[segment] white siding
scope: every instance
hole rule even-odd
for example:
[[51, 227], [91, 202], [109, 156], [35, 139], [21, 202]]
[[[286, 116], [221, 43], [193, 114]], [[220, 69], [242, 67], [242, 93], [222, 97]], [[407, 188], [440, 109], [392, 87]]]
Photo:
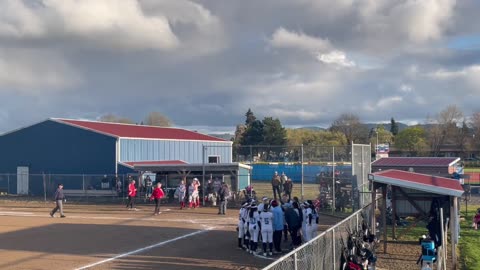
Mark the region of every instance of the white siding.
[[220, 156], [220, 163], [232, 163], [232, 151], [231, 142], [190, 141], [166, 140], [127, 139], [120, 139], [120, 161], [124, 162], [135, 161], [140, 161], [175, 160], [182, 160], [189, 163], [202, 163], [202, 146], [207, 146], [205, 154], [205, 162], [208, 162], [208, 156]]

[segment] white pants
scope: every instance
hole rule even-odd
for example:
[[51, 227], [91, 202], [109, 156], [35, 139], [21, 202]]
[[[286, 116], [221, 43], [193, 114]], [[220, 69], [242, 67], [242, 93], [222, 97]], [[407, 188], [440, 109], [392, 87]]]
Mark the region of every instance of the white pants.
[[[254, 225], [250, 225], [249, 227], [249, 230], [251, 238], [250, 239], [254, 241], [252, 242], [258, 242], [258, 238], [259, 232], [258, 224]], [[256, 227], [256, 229], [253, 228]]]
[[306, 226], [307, 226], [305, 222], [302, 223], [302, 229], [301, 227], [303, 239], [306, 243], [308, 241], [307, 238]]
[[238, 223], [238, 238], [243, 238], [245, 234], [244, 226], [244, 222], [240, 220]]
[[263, 243], [272, 243], [273, 241], [273, 230], [270, 226], [270, 228], [262, 228], [262, 231], [261, 231]]
[[311, 225], [306, 225], [306, 234], [305, 241], [307, 241], [307, 242], [311, 240], [316, 236], [317, 232], [317, 224], [313, 222], [312, 223]]
[[192, 193], [189, 197], [189, 203], [195, 203], [197, 200], [198, 196], [198, 192], [196, 192]]
[[[249, 232], [249, 228], [246, 221], [245, 223], [244, 221], [243, 226], [244, 227], [242, 227], [244, 235], [248, 234], [247, 233], [248, 230]], [[246, 239], [249, 239], [249, 237], [246, 237]]]

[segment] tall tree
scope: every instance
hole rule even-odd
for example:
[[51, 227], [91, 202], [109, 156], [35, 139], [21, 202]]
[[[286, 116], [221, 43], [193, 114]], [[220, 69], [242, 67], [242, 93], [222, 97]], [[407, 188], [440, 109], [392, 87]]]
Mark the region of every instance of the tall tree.
[[459, 108], [454, 105], [450, 105], [439, 113], [432, 119], [427, 119], [427, 123], [429, 124], [428, 133], [428, 139], [431, 149], [433, 156], [438, 156], [440, 152], [442, 146], [448, 143], [455, 144], [455, 137], [457, 133], [458, 128], [464, 120], [463, 114]]
[[255, 120], [249, 125], [243, 134], [241, 141], [242, 146], [243, 145], [261, 145], [264, 141], [264, 127], [263, 122], [259, 120]]
[[335, 132], [339, 132], [345, 135], [348, 144], [352, 143], [352, 142], [356, 143], [365, 142], [368, 137], [368, 129], [365, 125], [361, 123], [359, 118], [357, 115], [350, 113], [346, 113], [337, 118], [332, 124], [329, 131]]
[[249, 108], [245, 115], [246, 119], [245, 124], [248, 126], [252, 124], [256, 119], [256, 118], [250, 108]]
[[266, 145], [273, 145], [277, 146], [282, 145], [280, 146], [286, 145], [287, 140], [285, 128], [282, 125], [279, 119], [274, 119], [271, 117], [265, 117], [263, 121], [263, 132], [264, 140], [263, 144]]
[[172, 126], [172, 122], [165, 116], [162, 114], [158, 112], [150, 112], [145, 119], [145, 124], [148, 125], [155, 126], [168, 127]]
[[398, 135], [399, 129], [398, 125], [392, 116], [391, 120], [391, 124], [390, 131], [393, 135], [394, 136]]
[[403, 130], [397, 134], [395, 141], [395, 146], [397, 149], [410, 152], [414, 157], [427, 150], [428, 146], [427, 146], [425, 130], [419, 126], [413, 126], [415, 127], [410, 127]]
[[477, 149], [480, 145], [480, 111], [473, 113], [473, 114], [470, 119], [470, 124], [472, 132], [472, 136], [471, 147], [472, 150]]
[[104, 122], [119, 123], [130, 124], [134, 124], [135, 122], [128, 118], [124, 117], [117, 116], [113, 114], [107, 114], [100, 117], [99, 121]]

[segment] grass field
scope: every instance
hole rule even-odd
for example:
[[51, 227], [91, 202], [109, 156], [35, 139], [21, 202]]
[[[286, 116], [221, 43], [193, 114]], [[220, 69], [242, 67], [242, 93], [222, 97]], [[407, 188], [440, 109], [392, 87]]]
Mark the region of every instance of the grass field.
[[471, 173], [480, 173], [480, 168], [466, 168], [464, 169], [465, 173], [473, 172]]
[[[271, 198], [273, 197], [273, 193], [271, 184], [268, 182], [253, 182], [253, 186], [259, 200], [264, 196]], [[304, 184], [304, 196], [305, 200], [310, 199], [308, 200], [313, 200], [317, 198], [319, 194], [319, 185], [317, 184]], [[301, 199], [301, 185], [296, 183], [295, 183], [293, 188], [292, 197], [296, 196], [297, 197]]]
[[[480, 246], [479, 242], [480, 236], [480, 231], [476, 231], [472, 229], [472, 219], [477, 209], [480, 208], [480, 205], [475, 205], [467, 207], [468, 216], [465, 220], [461, 222], [461, 230], [459, 243], [461, 270], [474, 269], [480, 269]], [[462, 214], [466, 213], [463, 209]]]

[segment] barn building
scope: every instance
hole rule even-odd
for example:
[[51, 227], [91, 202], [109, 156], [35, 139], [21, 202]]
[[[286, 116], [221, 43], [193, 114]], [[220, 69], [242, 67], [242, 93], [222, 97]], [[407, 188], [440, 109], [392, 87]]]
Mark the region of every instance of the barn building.
[[[232, 163], [232, 142], [218, 138], [179, 128], [172, 128], [78, 120], [53, 118], [6, 133], [0, 136], [0, 148], [3, 152], [0, 156], [0, 173], [14, 173], [18, 175], [47, 174], [83, 174], [114, 175], [134, 172], [133, 166], [137, 163], [151, 162], [162, 163], [186, 163], [190, 164], [207, 163]], [[17, 183], [17, 190], [9, 190], [10, 193], [26, 194], [30, 188]], [[21, 177], [17, 176], [17, 182], [22, 182]]]

